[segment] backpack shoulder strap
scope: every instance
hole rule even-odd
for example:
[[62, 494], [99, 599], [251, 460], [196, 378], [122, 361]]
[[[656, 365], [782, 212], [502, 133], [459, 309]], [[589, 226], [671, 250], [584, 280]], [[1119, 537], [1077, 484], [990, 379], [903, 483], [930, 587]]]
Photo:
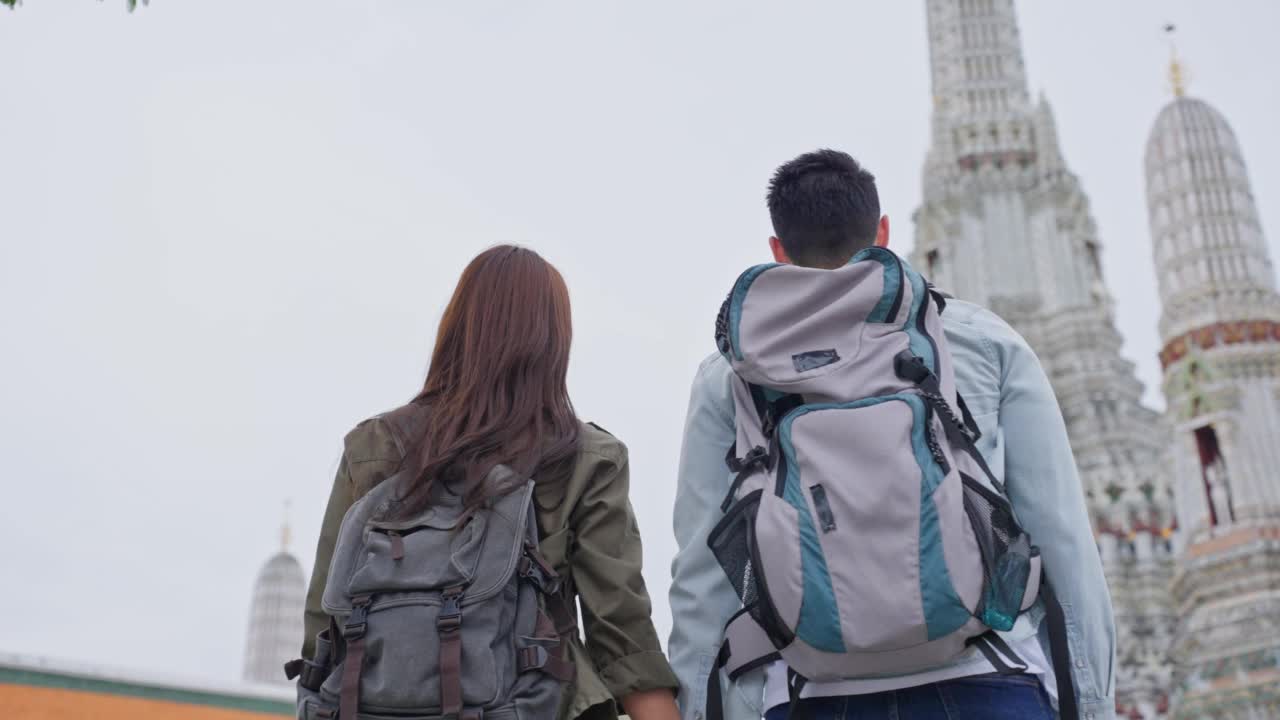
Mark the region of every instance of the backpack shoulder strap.
[[1063, 720], [1079, 720], [1080, 717], [1072, 671], [1072, 663], [1066, 627], [1065, 613], [1045, 573], [1041, 581], [1040, 595], [1044, 600], [1048, 630], [1051, 660], [1057, 685], [1060, 716]]
[[938, 289], [931, 283], [926, 281], [926, 286], [928, 291], [937, 307], [937, 310], [940, 316], [944, 312], [947, 305], [947, 299], [952, 296]]

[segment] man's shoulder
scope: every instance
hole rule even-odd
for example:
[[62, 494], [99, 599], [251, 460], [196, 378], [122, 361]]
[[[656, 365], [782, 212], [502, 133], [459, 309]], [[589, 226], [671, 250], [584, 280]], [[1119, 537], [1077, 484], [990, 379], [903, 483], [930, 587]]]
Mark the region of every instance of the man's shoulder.
[[718, 353], [712, 353], [699, 364], [691, 385], [690, 396], [690, 409], [699, 408], [710, 411], [725, 418], [731, 423], [734, 411], [733, 384], [734, 372], [728, 360]]
[[713, 352], [701, 361], [698, 367], [695, 379], [713, 380], [726, 377], [732, 373], [732, 369], [727, 359], [720, 352]]
[[1001, 351], [1011, 346], [1025, 346], [1026, 342], [1022, 337], [1010, 324], [997, 314], [989, 309], [971, 302], [948, 297], [945, 309], [941, 315], [944, 329], [948, 335], [974, 339], [989, 344], [992, 351]]
[[692, 383], [692, 392], [727, 397], [731, 395], [730, 385], [734, 372], [728, 360], [718, 352], [709, 355], [699, 364]]
[[940, 314], [944, 324], [949, 331], [953, 326], [969, 328], [976, 332], [990, 332], [1003, 333], [1004, 331], [1013, 332], [1007, 322], [997, 314], [985, 307], [968, 301], [948, 297], [944, 311]]

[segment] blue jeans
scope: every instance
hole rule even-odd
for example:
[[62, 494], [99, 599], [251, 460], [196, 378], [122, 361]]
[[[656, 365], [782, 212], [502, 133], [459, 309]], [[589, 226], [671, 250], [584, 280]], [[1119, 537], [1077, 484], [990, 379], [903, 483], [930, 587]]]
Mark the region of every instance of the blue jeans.
[[[957, 679], [905, 689], [865, 695], [802, 699], [792, 720], [1057, 720], [1048, 696], [1035, 675], [1006, 675], [988, 674]], [[765, 720], [787, 720], [789, 705], [782, 705], [766, 711]]]

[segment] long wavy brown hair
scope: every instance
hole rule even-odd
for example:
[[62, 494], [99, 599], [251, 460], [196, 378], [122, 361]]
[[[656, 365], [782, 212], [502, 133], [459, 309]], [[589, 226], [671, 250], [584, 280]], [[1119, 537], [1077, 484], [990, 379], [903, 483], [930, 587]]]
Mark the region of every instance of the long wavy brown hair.
[[482, 252], [465, 268], [441, 321], [425, 385], [413, 402], [427, 405], [425, 429], [418, 445], [410, 450], [403, 463], [401, 500], [390, 514], [404, 519], [429, 507], [434, 485], [442, 480], [462, 496], [468, 514], [490, 498], [513, 488], [486, 486], [486, 476], [501, 463], [517, 473], [508, 483], [519, 483], [531, 477], [540, 483], [560, 482], [568, 476], [577, 453], [579, 424], [567, 391], [567, 373], [572, 334], [569, 294], [562, 275], [535, 251], [504, 244]]

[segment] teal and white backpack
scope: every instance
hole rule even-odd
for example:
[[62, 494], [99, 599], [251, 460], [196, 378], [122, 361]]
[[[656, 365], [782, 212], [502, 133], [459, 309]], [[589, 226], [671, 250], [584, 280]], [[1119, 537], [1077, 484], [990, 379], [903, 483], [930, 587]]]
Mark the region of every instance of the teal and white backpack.
[[[944, 665], [974, 645], [999, 669], [1017, 672], [1019, 660], [992, 630], [1007, 631], [1040, 594], [1040, 555], [1018, 523], [1003, 488], [975, 446], [979, 431], [955, 388], [952, 363], [939, 316], [944, 299], [892, 251], [874, 246], [858, 253], [847, 265], [834, 271], [779, 264], [754, 266], [740, 276], [718, 314], [716, 343], [736, 374], [733, 386], [737, 435], [726, 461], [736, 475], [708, 542], [744, 605], [726, 626], [718, 665], [731, 677], [780, 659], [789, 667], [794, 699], [804, 684], [917, 672]], [[711, 673], [708, 718], [719, 717], [719, 677]]]

